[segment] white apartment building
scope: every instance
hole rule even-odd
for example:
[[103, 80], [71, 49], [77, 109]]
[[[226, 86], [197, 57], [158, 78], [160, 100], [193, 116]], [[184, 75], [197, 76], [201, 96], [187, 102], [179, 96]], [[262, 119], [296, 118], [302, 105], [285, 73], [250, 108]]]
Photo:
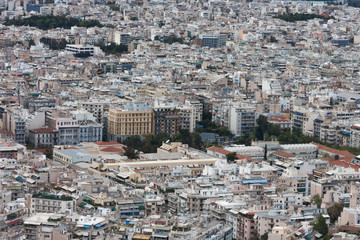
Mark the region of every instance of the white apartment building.
[[232, 103], [230, 107], [229, 122], [229, 128], [232, 133], [236, 136], [249, 136], [251, 131], [256, 127], [256, 121], [259, 115], [256, 110], [256, 106], [251, 106], [241, 105], [243, 104]]
[[64, 196], [49, 194], [37, 194], [30, 197], [30, 211], [32, 214], [37, 213], [58, 213], [71, 214], [76, 211], [76, 200], [69, 196]]

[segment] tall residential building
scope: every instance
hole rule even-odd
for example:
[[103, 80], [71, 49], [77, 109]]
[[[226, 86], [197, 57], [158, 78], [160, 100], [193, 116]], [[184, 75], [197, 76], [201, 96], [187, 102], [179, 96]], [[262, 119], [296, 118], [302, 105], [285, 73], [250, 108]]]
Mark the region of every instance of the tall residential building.
[[3, 125], [5, 130], [10, 132], [13, 134], [14, 138], [15, 141], [21, 144], [25, 144], [25, 139], [26, 133], [25, 135], [26, 125], [25, 120], [26, 120], [28, 116], [28, 112], [25, 110], [22, 111], [18, 109], [11, 109], [6, 111], [3, 115]]
[[116, 141], [119, 137], [125, 139], [130, 136], [139, 135], [144, 135], [154, 133], [154, 113], [150, 106], [146, 103], [129, 103], [122, 109], [109, 109], [108, 126], [108, 138], [112, 141]]
[[195, 109], [191, 106], [188, 106], [185, 105], [178, 107], [180, 116], [180, 129], [187, 129], [190, 131], [188, 132], [193, 132], [195, 128], [196, 122], [196, 113]]
[[180, 110], [177, 109], [173, 106], [159, 106], [154, 108], [154, 133], [156, 134], [165, 133], [171, 136], [175, 135], [177, 133], [180, 128]]
[[195, 122], [197, 122], [202, 121], [204, 108], [203, 109], [203, 104], [200, 100], [196, 99], [190, 99], [192, 100], [187, 100], [185, 101], [185, 105], [187, 105], [193, 107], [195, 111]]
[[97, 123], [103, 123], [105, 115], [105, 112], [108, 111], [109, 107], [109, 104], [104, 102], [79, 102], [78, 104], [78, 108], [81, 109], [83, 109], [93, 114]]
[[229, 122], [229, 128], [232, 133], [236, 136], [249, 136], [251, 131], [255, 129], [256, 125], [256, 121], [258, 117], [258, 113], [256, 111], [256, 107], [254, 106], [244, 105], [236, 103], [232, 103], [230, 107]]
[[199, 34], [197, 41], [199, 46], [204, 47], [215, 48], [219, 48], [225, 46], [227, 39], [227, 35], [225, 34], [201, 34], [200, 36]]

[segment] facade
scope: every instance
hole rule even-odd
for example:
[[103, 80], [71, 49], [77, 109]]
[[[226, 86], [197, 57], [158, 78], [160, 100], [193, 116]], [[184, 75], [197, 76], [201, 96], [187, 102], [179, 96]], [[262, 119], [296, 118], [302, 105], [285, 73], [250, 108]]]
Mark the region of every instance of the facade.
[[47, 213], [37, 213], [24, 220], [24, 229], [25, 239], [30, 240], [38, 240], [57, 239], [62, 240], [69, 239], [70, 236], [65, 236], [69, 234], [63, 234], [61, 232], [55, 229], [59, 226], [59, 223], [54, 220], [60, 219], [65, 216], [63, 214]]
[[29, 130], [29, 143], [33, 145], [36, 148], [43, 146], [44, 147], [52, 147], [58, 143], [58, 131], [54, 128], [37, 128], [39, 129], [35, 129]]
[[74, 145], [79, 143], [80, 141], [80, 137], [79, 139], [80, 133], [79, 129], [80, 130], [78, 121], [70, 118], [55, 118], [50, 119], [50, 127], [53, 128], [57, 129], [58, 133], [58, 144], [61, 145]]
[[198, 37], [198, 43], [201, 47], [218, 48], [225, 46], [227, 39], [227, 35], [225, 34], [200, 34]]
[[51, 108], [55, 107], [56, 103], [56, 99], [55, 98], [51, 98], [39, 97], [37, 98], [29, 98], [25, 100], [24, 104], [29, 110], [30, 111], [35, 111], [40, 108], [43, 107]]
[[154, 113], [151, 109], [147, 104], [142, 104], [135, 108], [127, 108], [123, 110], [117, 109], [109, 109], [108, 128], [108, 135], [111, 141], [115, 141], [119, 138], [125, 138], [131, 136], [140, 135], [144, 135], [154, 133]]
[[229, 128], [232, 133], [236, 136], [249, 136], [251, 131], [255, 129], [256, 125], [256, 121], [258, 117], [258, 113], [256, 112], [256, 108], [252, 106], [243, 106], [239, 104], [232, 104], [230, 108], [230, 118], [229, 116], [230, 121]]
[[162, 215], [166, 213], [166, 208], [165, 199], [162, 198], [158, 196], [146, 196], [144, 200], [145, 208], [145, 214], [146, 216], [157, 215]]
[[196, 112], [194, 108], [193, 107], [184, 105], [185, 106], [181, 106], [178, 108], [180, 112], [179, 111], [180, 117], [179, 123], [180, 125], [180, 129], [187, 129], [190, 131], [188, 132], [193, 132], [195, 128], [196, 122]]
[[78, 104], [78, 108], [81, 109], [83, 109], [93, 114], [97, 123], [103, 123], [105, 115], [105, 114], [108, 110], [109, 106], [108, 107], [108, 103], [100, 102], [79, 102]]
[[78, 110], [80, 111], [75, 111], [70, 113], [73, 119], [77, 120], [79, 125], [79, 142], [94, 142], [101, 141], [103, 133], [102, 132], [103, 128], [102, 124], [96, 122], [95, 120], [96, 120], [92, 113], [82, 110]]
[[15, 109], [14, 110], [10, 110], [4, 113], [3, 116], [3, 125], [5, 130], [11, 132], [14, 136], [14, 140], [19, 143], [24, 145], [26, 141], [25, 136], [26, 138], [26, 124], [25, 120], [26, 116], [26, 112], [22, 111], [19, 111]]
[[238, 239], [249, 240], [253, 238], [255, 236], [256, 232], [255, 226], [254, 213], [244, 209], [243, 209], [239, 211], [237, 222], [238, 222], [238, 230], [237, 235]]
[[81, 57], [86, 57], [95, 55], [94, 54], [94, 47], [89, 45], [83, 45], [67, 44], [65, 50], [69, 52], [74, 53], [74, 55]]
[[31, 205], [30, 206], [30, 211], [32, 214], [37, 213], [59, 213], [70, 214], [74, 212], [76, 212], [76, 200], [69, 196], [67, 196], [61, 195], [63, 196], [48, 194], [36, 194], [31, 197], [30, 198]]
[[158, 107], [154, 108], [154, 133], [156, 134], [165, 133], [169, 135], [170, 136], [172, 136], [176, 134], [180, 128], [180, 111], [178, 110], [174, 107], [160, 106], [162, 107]]
[[352, 126], [350, 132], [350, 146], [353, 147], [360, 147], [360, 124], [356, 124]]

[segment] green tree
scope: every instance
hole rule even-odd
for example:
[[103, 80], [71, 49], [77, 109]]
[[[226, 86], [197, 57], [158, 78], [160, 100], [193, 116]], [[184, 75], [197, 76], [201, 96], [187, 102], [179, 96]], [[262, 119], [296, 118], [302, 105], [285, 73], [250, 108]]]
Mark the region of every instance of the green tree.
[[139, 157], [139, 155], [138, 150], [137, 152], [134, 148], [130, 147], [125, 147], [125, 150], [124, 155], [128, 157], [130, 159], [138, 159]]
[[322, 203], [322, 198], [318, 195], [320, 194], [317, 194], [312, 197], [312, 202], [314, 202], [317, 206], [317, 208], [320, 208]]
[[263, 115], [260, 115], [256, 122], [257, 122], [257, 127], [255, 129], [255, 136], [260, 140], [264, 140], [265, 133], [267, 132], [269, 125], [267, 118]]
[[332, 237], [328, 235], [325, 235], [323, 238], [323, 240], [331, 240]]
[[273, 36], [270, 37], [270, 42], [273, 43], [275, 43], [279, 41]]
[[324, 236], [326, 236], [328, 233], [328, 224], [327, 226], [325, 218], [322, 215], [321, 213], [313, 223], [314, 229], [318, 231], [318, 232]]
[[193, 144], [193, 147], [197, 149], [202, 149], [203, 144], [200, 134], [198, 132], [194, 132], [196, 133], [191, 134], [193, 141], [192, 140]]
[[266, 143], [264, 150], [264, 159], [266, 162], [267, 158], [267, 145]]
[[127, 145], [125, 146], [130, 147], [140, 151], [141, 150], [142, 150], [145, 144], [143, 140], [142, 140], [140, 136], [136, 135], [137, 136], [131, 136], [127, 139], [124, 141], [124, 145]]
[[237, 153], [235, 152], [234, 152], [227, 154], [226, 157], [228, 163], [232, 163], [237, 159], [239, 158], [236, 157]]
[[180, 137], [180, 141], [184, 144], [188, 144], [189, 146], [193, 146], [193, 140], [192, 136], [189, 131], [188, 129], [180, 129], [179, 131]]
[[46, 158], [51, 159], [53, 159], [53, 148], [46, 148], [45, 150], [45, 154]]
[[328, 214], [330, 217], [330, 219], [331, 223], [335, 223], [336, 222], [338, 218], [341, 214], [343, 210], [344, 205], [341, 203], [336, 203], [334, 204], [330, 207], [327, 209]]
[[260, 240], [268, 240], [268, 233], [266, 233], [264, 234], [260, 237]]

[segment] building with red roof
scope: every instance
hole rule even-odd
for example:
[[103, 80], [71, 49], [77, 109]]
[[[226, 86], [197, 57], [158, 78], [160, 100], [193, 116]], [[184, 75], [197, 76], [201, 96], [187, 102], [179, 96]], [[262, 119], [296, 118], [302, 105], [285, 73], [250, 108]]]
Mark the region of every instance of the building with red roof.
[[53, 146], [58, 144], [58, 130], [54, 128], [46, 127], [42, 127], [44, 128], [40, 128], [29, 130], [29, 140], [30, 144], [34, 146], [35, 148], [42, 147], [53, 147]]

